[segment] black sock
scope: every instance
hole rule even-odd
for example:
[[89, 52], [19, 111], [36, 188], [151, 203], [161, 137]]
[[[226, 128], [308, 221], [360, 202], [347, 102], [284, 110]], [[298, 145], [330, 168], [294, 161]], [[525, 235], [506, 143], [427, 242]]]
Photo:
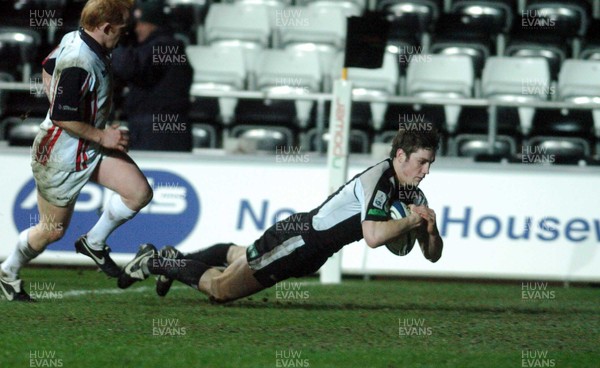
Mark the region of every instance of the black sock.
[[186, 254], [184, 258], [202, 262], [207, 265], [218, 267], [219, 266], [225, 266], [227, 263], [227, 254], [230, 247], [234, 245], [233, 243], [219, 243], [205, 249], [191, 253]]
[[147, 263], [148, 269], [151, 274], [162, 275], [172, 279], [177, 280], [192, 287], [197, 288], [201, 276], [212, 266], [210, 266], [198, 261], [190, 259], [170, 259], [158, 256], [160, 257], [151, 257]]

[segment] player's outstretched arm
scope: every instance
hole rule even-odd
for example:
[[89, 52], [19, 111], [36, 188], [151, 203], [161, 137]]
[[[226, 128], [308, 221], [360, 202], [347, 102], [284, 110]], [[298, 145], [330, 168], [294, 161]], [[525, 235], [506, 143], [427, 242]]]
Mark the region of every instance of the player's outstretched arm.
[[129, 136], [127, 131], [119, 129], [118, 125], [111, 126], [104, 130], [99, 129], [85, 123], [77, 121], [58, 121], [54, 120], [53, 124], [65, 130], [71, 134], [84, 139], [97, 143], [105, 148], [118, 150], [123, 152], [127, 152], [129, 143]]
[[391, 240], [396, 238], [402, 234], [410, 231], [419, 227], [422, 221], [421, 217], [415, 214], [412, 214], [407, 217], [398, 220], [394, 219], [386, 221], [376, 221], [366, 220], [362, 222], [362, 228], [363, 236], [368, 246], [372, 248], [375, 248], [385, 244]]
[[424, 256], [424, 257], [432, 262], [436, 262], [441, 258], [443, 247], [443, 241], [437, 228], [435, 211], [425, 206], [417, 206], [411, 205], [411, 212], [417, 214], [424, 220], [419, 227], [417, 238]]

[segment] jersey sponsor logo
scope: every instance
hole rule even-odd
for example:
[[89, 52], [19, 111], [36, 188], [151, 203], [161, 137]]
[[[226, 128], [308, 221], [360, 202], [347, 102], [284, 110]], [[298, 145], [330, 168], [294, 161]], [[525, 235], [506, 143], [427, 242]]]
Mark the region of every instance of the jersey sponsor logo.
[[[108, 244], [114, 252], [135, 253], [139, 244], [150, 242], [160, 246], [167, 245], [176, 246], [189, 236], [198, 223], [201, 209], [199, 196], [188, 181], [175, 173], [159, 170], [143, 170], [154, 192], [153, 200], [132, 219], [115, 230], [108, 239]], [[79, 195], [71, 222], [64, 237], [59, 242], [53, 243], [49, 250], [74, 251], [74, 243], [77, 238], [89, 231], [98, 220], [104, 205], [111, 195], [111, 191], [93, 183], [87, 183]], [[20, 190], [13, 205], [13, 218], [18, 232], [35, 225], [30, 219], [38, 214], [36, 189], [33, 177]]]
[[373, 206], [379, 208], [379, 209], [383, 209], [384, 206], [387, 198], [387, 195], [383, 192], [379, 190], [378, 190], [373, 201]]
[[387, 215], [385, 211], [383, 210], [371, 208], [369, 210], [367, 214], [369, 215], [380, 216], [387, 217]]

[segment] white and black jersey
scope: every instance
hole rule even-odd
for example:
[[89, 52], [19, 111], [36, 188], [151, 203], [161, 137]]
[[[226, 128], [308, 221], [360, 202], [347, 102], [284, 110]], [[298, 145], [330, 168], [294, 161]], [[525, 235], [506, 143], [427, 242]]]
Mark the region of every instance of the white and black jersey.
[[418, 191], [418, 196], [402, 193], [406, 188], [400, 187], [390, 158], [386, 159], [358, 174], [329, 197], [320, 206], [309, 212], [295, 214], [269, 228], [255, 243], [248, 248], [247, 254], [249, 265], [255, 271], [255, 277], [266, 287], [289, 277], [299, 277], [316, 272], [325, 262], [332, 255], [348, 244], [363, 239], [362, 222], [366, 220], [375, 221], [388, 221], [390, 217], [390, 206], [393, 201], [402, 198], [404, 203], [411, 204], [410, 198], [424, 197], [419, 189], [415, 187], [410, 189]]
[[66, 34], [57, 48], [53, 50], [43, 63], [43, 68], [52, 77], [45, 86], [50, 102], [50, 106], [47, 116], [40, 126], [41, 129], [34, 144], [35, 152], [33, 159], [43, 165], [68, 172], [86, 170], [101, 152], [98, 144], [73, 135], [54, 124], [53, 121], [78, 121], [100, 129], [104, 129], [111, 113], [113, 87], [110, 60], [110, 53], [82, 29]]

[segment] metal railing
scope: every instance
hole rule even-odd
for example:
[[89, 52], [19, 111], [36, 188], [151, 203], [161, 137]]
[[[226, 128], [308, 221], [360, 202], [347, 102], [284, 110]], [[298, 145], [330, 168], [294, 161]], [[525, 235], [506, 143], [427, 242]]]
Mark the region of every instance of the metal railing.
[[[577, 103], [562, 101], [512, 101], [489, 98], [428, 98], [405, 96], [398, 96], [376, 97], [365, 95], [363, 96], [353, 96], [351, 101], [360, 102], [374, 102], [407, 105], [429, 105], [475, 107], [487, 107], [491, 110], [489, 114], [488, 135], [489, 154], [493, 152], [497, 136], [497, 126], [496, 111], [497, 107], [534, 108], [563, 109], [577, 109], [592, 110], [596, 137], [600, 137], [600, 95], [597, 103]], [[332, 93], [281, 94], [269, 92], [250, 91], [194, 90], [190, 92], [190, 97], [231, 98], [237, 99], [272, 100], [313, 101], [317, 103], [316, 127], [321, 134], [326, 131], [325, 102], [332, 100]], [[17, 82], [0, 82], [0, 91], [31, 91], [31, 83]], [[318, 151], [323, 153], [322, 140], [318, 140]]]

